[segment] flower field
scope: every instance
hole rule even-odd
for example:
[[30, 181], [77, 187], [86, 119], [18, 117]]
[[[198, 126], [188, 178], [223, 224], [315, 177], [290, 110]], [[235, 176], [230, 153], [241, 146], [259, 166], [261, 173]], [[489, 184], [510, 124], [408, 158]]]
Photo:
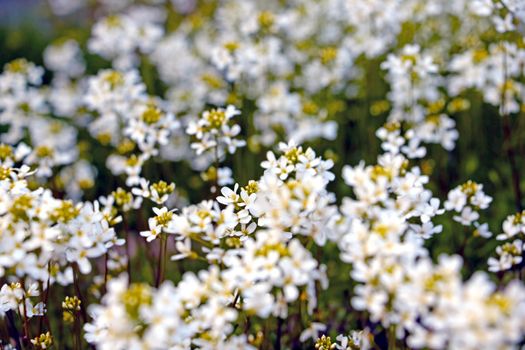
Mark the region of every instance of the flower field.
[[0, 349], [186, 350], [280, 349], [284, 350], [525, 349], [525, 0], [49, 0], [6, 2], [0, 13]]

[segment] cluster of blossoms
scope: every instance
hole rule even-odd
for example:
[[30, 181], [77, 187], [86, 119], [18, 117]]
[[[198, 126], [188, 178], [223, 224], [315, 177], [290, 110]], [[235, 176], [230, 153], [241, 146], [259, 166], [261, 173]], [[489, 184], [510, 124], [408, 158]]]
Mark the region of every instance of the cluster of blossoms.
[[[22, 278], [29, 277], [33, 280], [44, 282], [51, 278], [62, 284], [72, 283], [72, 272], [71, 265], [77, 266], [82, 273], [88, 273], [92, 270], [89, 258], [95, 258], [104, 255], [111, 246], [122, 244], [107, 219], [106, 215], [100, 210], [98, 202], [74, 203], [69, 200], [56, 199], [50, 190], [39, 188], [32, 190], [28, 187], [28, 182], [25, 178], [30, 174], [27, 166], [16, 168], [2, 166], [0, 184], [1, 197], [0, 224], [2, 228], [0, 255], [0, 276], [15, 275]], [[58, 269], [50, 268], [55, 264], [64, 268]], [[50, 270], [55, 271], [50, 277]]]
[[444, 204], [446, 210], [455, 212], [459, 214], [453, 217], [454, 220], [464, 226], [470, 226], [474, 224], [476, 228], [475, 234], [487, 238], [492, 235], [488, 228], [487, 224], [481, 224], [477, 221], [479, 218], [478, 210], [488, 209], [489, 204], [493, 201], [491, 197], [486, 195], [483, 191], [483, 185], [474, 182], [469, 180], [469, 181], [455, 188], [448, 193], [448, 197]]
[[[68, 325], [75, 335], [59, 344], [79, 350], [86, 343], [103, 350], [146, 349], [250, 349], [280, 347], [348, 350], [394, 348], [399, 344], [419, 349], [515, 349], [525, 340], [525, 285], [506, 270], [522, 275], [525, 240], [525, 216], [520, 198], [521, 186], [509, 119], [525, 111], [524, 50], [525, 6], [518, 0], [291, 0], [246, 1], [146, 0], [48, 0], [51, 9], [58, 17], [92, 9], [93, 22], [88, 39], [58, 38], [43, 51], [44, 69], [22, 58], [6, 63], [0, 77], [0, 316], [7, 326], [0, 334], [0, 347], [48, 349]], [[505, 218], [495, 255], [486, 262], [493, 275], [473, 270], [465, 249], [471, 236], [481, 236], [487, 244], [492, 234], [479, 215], [492, 203], [491, 188], [470, 180], [454, 188], [445, 181], [435, 181], [432, 167], [437, 155], [455, 157], [459, 136], [457, 118], [471, 107], [471, 101], [497, 106], [504, 122], [503, 138], [510, 162], [518, 213]], [[382, 150], [375, 165], [339, 166], [352, 140], [347, 134], [362, 111], [381, 119], [376, 133]], [[466, 232], [456, 255], [434, 254], [435, 242], [458, 227]], [[95, 72], [83, 50], [104, 60], [103, 68]], [[369, 82], [375, 73], [382, 81], [378, 90]], [[52, 299], [57, 295], [68, 295], [60, 305]], [[336, 308], [346, 308], [348, 315], [340, 316]], [[446, 217], [460, 224], [444, 225]], [[36, 338], [34, 317], [40, 317]], [[250, 173], [249, 162], [261, 172]], [[365, 126], [364, 138], [374, 134]], [[55, 321], [57, 304], [62, 317]]]
[[163, 28], [158, 22], [163, 20], [161, 13], [153, 11], [145, 12], [138, 10], [134, 10], [126, 14], [114, 15], [103, 18], [93, 25], [91, 37], [88, 43], [89, 50], [112, 62], [114, 68], [125, 70], [134, 67], [139, 63], [141, 54], [147, 54], [151, 53], [160, 39], [163, 35]]
[[44, 93], [41, 88], [43, 69], [23, 59], [18, 59], [5, 65], [4, 71], [0, 76], [0, 124], [8, 127], [8, 132], [2, 135], [2, 141], [12, 145], [20, 144], [28, 131], [33, 149], [25, 149], [26, 164], [38, 165], [38, 175], [46, 178], [51, 176], [53, 167], [73, 162], [77, 156], [76, 147], [76, 130], [58, 120], [45, 117], [48, 110]]
[[139, 283], [129, 285], [125, 276], [109, 281], [107, 294], [102, 299], [103, 304], [90, 307], [89, 311], [94, 321], [85, 325], [86, 340], [101, 349], [141, 349], [145, 348], [160, 349], [182, 349], [197, 346], [201, 349], [256, 349], [249, 344], [245, 335], [229, 337], [233, 330], [233, 322], [237, 320], [238, 314], [234, 306], [235, 299], [227, 283], [221, 279], [218, 269], [213, 268], [208, 271], [202, 271], [197, 275], [190, 273], [186, 274], [175, 288], [171, 282], [166, 282], [158, 289]]
[[295, 235], [303, 235], [311, 238], [319, 245], [324, 245], [328, 236], [330, 239], [329, 223], [338, 219], [334, 195], [328, 192], [326, 187], [329, 182], [334, 180], [335, 176], [330, 170], [333, 165], [333, 160], [324, 160], [316, 155], [311, 148], [305, 150], [291, 141], [287, 144], [281, 142], [278, 147], [283, 154], [277, 159], [272, 152], [268, 152], [266, 161], [262, 162], [261, 166], [266, 169], [263, 177], [259, 182], [260, 189], [255, 203], [257, 212], [265, 214], [259, 219], [259, 224], [273, 230], [288, 232]]
[[332, 342], [331, 338], [324, 335], [316, 341], [315, 348], [317, 350], [350, 350], [354, 349], [363, 350], [370, 350], [372, 343], [370, 340], [370, 333], [368, 329], [363, 330], [365, 331], [352, 331], [348, 336], [341, 334], [336, 337], [336, 342]]
[[[520, 91], [518, 79], [523, 55], [517, 45], [505, 42], [504, 58], [497, 51], [497, 45], [485, 48], [468, 35], [474, 31], [485, 32], [498, 17], [513, 19], [504, 33], [513, 32], [521, 28], [515, 24], [523, 10], [515, 2], [457, 1], [452, 4], [444, 0], [422, 5], [413, 1], [374, 1], [366, 4], [334, 0], [312, 1], [283, 8], [276, 2], [267, 3], [226, 1], [217, 7], [199, 6], [193, 1], [147, 1], [140, 6], [128, 1], [106, 0], [98, 4], [97, 15], [102, 16], [93, 27], [87, 50], [110, 61], [123, 77], [111, 74], [109, 84], [99, 72], [99, 79], [78, 77], [86, 68], [77, 43], [71, 39], [56, 41], [45, 52], [46, 67], [55, 73], [49, 94], [30, 101], [43, 103], [47, 96], [55, 114], [68, 117], [84, 106], [104, 116], [88, 123], [94, 136], [118, 149], [121, 154], [113, 156], [108, 163], [114, 174], [124, 173], [131, 177], [128, 183], [135, 186], [138, 172], [148, 156], [128, 154], [136, 142], [145, 154], [158, 153], [161, 158], [171, 160], [187, 159], [201, 171], [210, 163], [190, 154], [187, 136], [182, 132], [188, 123], [209, 104], [220, 106], [239, 100], [243, 94], [255, 103], [253, 122], [256, 130], [247, 140], [252, 147], [274, 144], [283, 130], [290, 139], [302, 142], [320, 137], [333, 140], [338, 126], [334, 119], [344, 108], [344, 99], [356, 95], [356, 88], [365, 73], [355, 62], [362, 55], [371, 58], [380, 57], [396, 44], [397, 36], [403, 35], [406, 23], [437, 23], [421, 28], [412, 45], [405, 45], [398, 54], [390, 54], [381, 66], [386, 70], [391, 89], [388, 98], [392, 108], [388, 119], [418, 124], [406, 138], [405, 152], [411, 157], [423, 157], [420, 142], [440, 143], [449, 151], [458, 138], [454, 120], [448, 115], [468, 108], [468, 103], [458, 97], [447, 104], [443, 89], [454, 97], [472, 86], [491, 96], [486, 99], [497, 105], [502, 85], [514, 102], [505, 103], [510, 113], [519, 109]], [[145, 87], [132, 69], [146, 61], [155, 66], [167, 88], [163, 102], [155, 97], [154, 107], [168, 116], [154, 125], [144, 125], [140, 112], [134, 117], [127, 113], [138, 103], [145, 108], [152, 98], [144, 93]], [[460, 43], [470, 40], [467, 50], [458, 53], [453, 45], [440, 42], [441, 46], [423, 50], [420, 43], [433, 34], [445, 37], [455, 36]], [[49, 3], [57, 15], [69, 14], [86, 6], [85, 1], [78, 0], [69, 5], [56, 0]], [[457, 13], [466, 13], [465, 30], [453, 30], [448, 21]], [[182, 21], [169, 31], [171, 15], [183, 15]], [[478, 57], [459, 65], [452, 62], [463, 55]], [[177, 123], [170, 123], [172, 113], [180, 117], [184, 128], [178, 130]], [[100, 101], [102, 91], [108, 103], [124, 107], [113, 110]], [[186, 14], [194, 12], [210, 19], [204, 23]], [[495, 78], [494, 85], [483, 81], [469, 84], [472, 79], [487, 79]], [[486, 68], [479, 70], [474, 66], [488, 57]], [[378, 19], [372, 24], [363, 27], [362, 22], [371, 17]], [[442, 64], [443, 56], [450, 56], [451, 68]], [[87, 126], [89, 119], [81, 118], [80, 125]], [[125, 87], [115, 88], [120, 79]], [[61, 149], [74, 150], [65, 144]], [[205, 148], [211, 141], [198, 145]], [[128, 127], [121, 128], [122, 119]], [[500, 80], [507, 74], [506, 82]]]
[[[95, 24], [88, 47], [91, 52], [110, 60], [116, 69], [129, 69], [138, 65], [143, 57], [154, 64], [168, 89], [164, 97], [172, 110], [184, 117], [200, 113], [207, 104], [224, 105], [244, 94], [255, 102], [254, 124], [259, 132], [250, 136], [249, 143], [272, 145], [282, 128], [289, 137], [300, 142], [321, 137], [332, 139], [336, 136], [337, 124], [332, 118], [341, 110], [341, 97], [355, 96], [356, 84], [365, 73], [354, 63], [362, 54], [368, 58], [379, 57], [396, 45], [397, 36], [404, 34], [406, 23], [433, 23], [422, 27], [412, 39], [415, 44], [404, 46], [399, 54], [389, 54], [382, 67], [388, 71], [387, 78], [393, 88], [388, 97], [392, 106], [390, 120], [406, 120], [419, 125], [414, 127], [416, 138], [411, 137], [409, 148], [417, 149], [418, 141], [438, 143], [451, 150], [457, 137], [453, 120], [434, 104], [442, 105], [443, 89], [453, 97], [470, 87], [476, 87], [488, 96], [486, 100], [497, 104], [502, 85], [514, 102], [506, 104], [515, 112], [520, 98], [518, 77], [523, 56], [517, 46], [505, 50], [505, 60], [501, 59], [496, 44], [486, 49], [484, 43], [470, 35], [473, 31], [488, 32], [493, 24], [501, 34], [518, 31], [521, 27], [515, 23], [522, 17], [523, 9], [514, 1], [435, 1], [431, 5], [412, 1], [375, 1], [365, 4], [353, 1], [325, 0], [320, 2], [310, 1], [281, 8], [276, 0], [268, 3], [226, 1], [216, 8], [205, 6], [201, 8], [192, 1], [157, 1], [141, 5], [121, 1], [101, 1], [99, 13], [103, 15], [110, 13]], [[432, 36], [455, 37], [456, 42], [469, 44], [464, 52], [458, 52], [452, 43], [443, 43], [425, 50], [418, 44]], [[163, 30], [172, 13], [185, 15], [193, 11], [208, 18], [205, 24], [188, 15], [171, 33]], [[61, 15], [77, 10], [86, 4], [79, 0], [76, 6], [67, 6], [56, 0], [52, 2], [52, 10]], [[452, 22], [456, 13], [465, 13], [464, 28], [456, 29]], [[449, 114], [467, 107], [460, 98], [449, 105]], [[451, 66], [445, 66], [441, 60], [450, 56]], [[69, 42], [69, 57], [73, 57], [73, 44]], [[363, 26], [368, 18], [376, 18], [372, 24]], [[155, 6], [165, 2], [166, 12]], [[479, 79], [494, 79], [493, 85]], [[327, 93], [336, 97], [325, 102]], [[476, 66], [489, 59], [483, 69]], [[441, 72], [452, 72], [446, 79]], [[170, 147], [170, 154], [180, 154]]]
[[[73, 283], [78, 273], [89, 274], [92, 270], [91, 259], [95, 259], [108, 253], [109, 248], [124, 243], [117, 238], [115, 230], [110, 226], [110, 216], [100, 210], [98, 202], [80, 202], [75, 204], [71, 200], [55, 199], [51, 190], [40, 187], [31, 190], [28, 180], [34, 172], [25, 164], [15, 168], [17, 152], [6, 145], [2, 145], [2, 163], [0, 167], [0, 224], [2, 231], [0, 238], [0, 278], [6, 282], [0, 289], [0, 317], [12, 320], [11, 312], [16, 312], [24, 323], [25, 336], [28, 336], [28, 323], [31, 318], [45, 315], [49, 286], [56, 284], [67, 286]], [[34, 345], [44, 349], [50, 346], [52, 342], [51, 335], [47, 333], [30, 340]], [[46, 290], [44, 298], [43, 291], [44, 286]], [[38, 297], [39, 301], [33, 301]]]
[[[196, 276], [192, 273], [186, 274], [175, 288], [167, 281], [156, 290], [144, 285], [130, 285], [122, 278], [109, 284], [109, 294], [104, 297], [102, 305], [91, 308], [94, 322], [86, 325], [86, 339], [102, 348], [144, 346], [164, 347], [194, 345], [204, 349], [217, 349], [235, 345], [250, 349], [245, 336], [229, 336], [240, 312], [263, 318], [274, 317], [287, 318], [289, 303], [308, 301], [306, 307], [310, 315], [317, 304], [317, 286], [327, 287], [325, 271], [302, 244], [300, 238], [305, 235], [324, 245], [327, 235], [324, 225], [333, 220], [338, 208], [330, 204], [335, 200], [324, 188], [335, 176], [328, 171], [333, 163], [317, 157], [312, 149], [304, 149], [291, 143], [279, 145], [282, 156], [278, 159], [269, 151], [268, 161], [262, 162], [266, 172], [261, 179], [241, 188], [237, 185], [232, 189], [224, 187], [217, 198], [183, 208], [180, 215], [165, 207], [153, 209], [156, 215], [148, 220], [150, 230], [141, 233], [149, 242], [160, 236], [163, 242], [173, 235], [178, 252], [171, 260], [190, 259], [204, 259], [210, 263], [210, 268]], [[150, 185], [144, 182], [141, 189], [136, 188], [133, 192], [162, 206], [175, 186], [161, 182]], [[110, 327], [115, 317], [125, 320], [118, 328]], [[127, 299], [143, 304], [129, 307]], [[139, 293], [136, 297], [127, 296], [131, 291]]]
[[197, 121], [190, 121], [186, 131], [190, 135], [194, 135], [198, 142], [191, 143], [191, 148], [195, 150], [198, 155], [211, 150], [215, 150], [217, 160], [222, 158], [226, 150], [231, 154], [235, 153], [236, 149], [245, 145], [245, 140], [236, 139], [241, 130], [238, 124], [229, 125], [232, 118], [241, 113], [234, 106], [230, 105], [225, 109], [221, 108], [205, 111]]
[[[88, 80], [88, 88], [85, 101], [87, 107], [97, 113], [98, 117], [89, 123], [89, 130], [94, 137], [104, 144], [109, 144], [116, 148], [117, 152], [108, 158], [107, 165], [115, 175], [125, 174], [127, 179], [125, 183], [129, 186], [137, 185], [141, 179], [140, 175], [144, 164], [150, 158], [159, 154], [159, 148], [168, 143], [168, 138], [173, 131], [179, 128], [179, 122], [175, 120], [173, 115], [163, 109], [164, 102], [146, 94], [146, 86], [142, 83], [138, 72], [134, 70], [124, 72], [113, 70], [104, 70]], [[133, 153], [137, 147], [140, 154]]]
[[[339, 241], [342, 260], [352, 264], [352, 278], [360, 283], [355, 289], [352, 305], [357, 309], [369, 311], [372, 322], [379, 322], [386, 328], [393, 327], [398, 338], [405, 338], [409, 346], [416, 348], [458, 348], [467, 349], [494, 348], [504, 346], [511, 348], [520, 341], [524, 324], [520, 321], [525, 311], [525, 290], [522, 284], [516, 281], [507, 286], [504, 290], [498, 290], [485, 274], [479, 272], [463, 283], [461, 274], [462, 260], [457, 256], [440, 256], [438, 263], [434, 265], [423, 245], [424, 240], [441, 231], [441, 227], [432, 225], [431, 219], [442, 212], [438, 200], [431, 197], [431, 193], [422, 186], [429, 180], [420, 175], [418, 167], [408, 168], [406, 159], [386, 153], [379, 157], [377, 166], [346, 168], [344, 175], [346, 183], [352, 187], [357, 199], [345, 199], [341, 210], [345, 217], [341, 227], [342, 235]], [[452, 191], [444, 208], [460, 211], [469, 204], [483, 209], [490, 201], [480, 186], [471, 182]], [[463, 222], [459, 216], [456, 220]]]
[[[447, 115], [445, 108], [445, 102], [440, 93], [440, 88], [442, 84], [438, 71], [438, 67], [430, 55], [422, 53], [420, 47], [416, 45], [406, 45], [398, 55], [389, 54], [386, 61], [382, 63], [381, 67], [387, 70], [387, 78], [392, 88], [387, 97], [393, 106], [388, 117], [390, 122], [386, 127], [378, 130], [378, 136], [383, 142], [383, 150], [396, 153], [401, 151], [410, 158], [420, 158], [425, 156], [426, 152], [420, 145], [424, 143], [433, 143], [440, 144], [445, 150], [452, 150], [458, 137], [454, 120]], [[409, 125], [403, 133], [401, 123]]]
[[[286, 318], [287, 309], [286, 304], [299, 298], [299, 287], [312, 283], [319, 277], [316, 271], [316, 262], [298, 241], [292, 241], [287, 245], [262, 234], [257, 239], [248, 241], [244, 250], [230, 251], [224, 261], [227, 268], [220, 270], [216, 264], [196, 275], [192, 273], [185, 274], [175, 288], [171, 282], [165, 282], [157, 290], [145, 284], [134, 284], [128, 285], [125, 277], [111, 280], [108, 285], [108, 293], [102, 298], [102, 305], [93, 305], [89, 310], [94, 322], [85, 325], [86, 340], [103, 349], [118, 348], [186, 348], [193, 345], [201, 349], [230, 349], [235, 348], [254, 349], [245, 335], [233, 335], [234, 325], [244, 321], [240, 318], [240, 314], [255, 315], [265, 318], [272, 313]], [[278, 299], [274, 300], [270, 293], [275, 288], [283, 289], [278, 294]]]
[[42, 302], [35, 303], [34, 305], [31, 299], [39, 296], [38, 284], [34, 283], [26, 289], [23, 288], [21, 284], [17, 282], [14, 282], [10, 284], [4, 284], [0, 290], [0, 316], [4, 317], [7, 312], [11, 310], [16, 310], [16, 312], [26, 318], [30, 318], [44, 315], [45, 307]]
[[496, 240], [504, 242], [496, 248], [497, 258], [492, 257], [488, 259], [489, 270], [495, 272], [508, 270], [520, 264], [523, 260], [523, 249], [525, 248], [525, 244], [522, 237], [525, 235], [525, 212], [523, 212], [508, 216], [503, 223], [502, 228], [503, 232], [496, 236]]
[[81, 49], [79, 45], [75, 40], [68, 39], [66, 40], [62, 40], [48, 46], [44, 52], [43, 57], [46, 68], [47, 68], [55, 73], [57, 78], [56, 81], [65, 83], [65, 80], [72, 78], [77, 78], [83, 74], [86, 68]]

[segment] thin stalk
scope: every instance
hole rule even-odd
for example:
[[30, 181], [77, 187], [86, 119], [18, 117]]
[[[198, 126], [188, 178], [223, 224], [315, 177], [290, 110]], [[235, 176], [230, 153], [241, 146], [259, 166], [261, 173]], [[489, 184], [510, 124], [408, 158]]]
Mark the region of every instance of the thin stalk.
[[159, 287], [160, 285], [164, 280], [165, 270], [166, 266], [167, 246], [167, 237], [165, 233], [160, 234], [160, 248], [159, 255], [158, 268], [158, 272], [156, 282], [156, 287]]
[[88, 320], [86, 310], [86, 302], [83, 297], [79, 284], [78, 269], [78, 265], [75, 263], [72, 264], [73, 272], [74, 286], [76, 294], [79, 299], [81, 303], [80, 308], [80, 313], [85, 324]]
[[214, 136], [215, 145], [212, 150], [213, 154], [213, 166], [208, 169], [215, 168], [215, 176], [212, 183], [211, 182], [210, 193], [212, 199], [216, 198], [219, 194], [220, 193], [219, 188], [219, 170], [220, 162], [219, 141], [219, 137], [216, 133]]
[[[46, 283], [46, 287], [41, 300], [44, 304], [44, 306], [48, 309], [49, 290], [50, 288], [51, 266], [51, 261], [49, 261], [48, 264], [47, 268], [48, 276]], [[40, 318], [39, 329], [39, 334], [42, 334], [43, 322], [45, 322], [47, 327], [49, 331], [51, 331], [50, 326], [49, 317], [48, 319], [47, 313], [44, 313], [43, 317]]]
[[236, 305], [240, 297], [240, 292], [238, 289], [235, 294], [233, 302], [230, 305], [231, 307], [236, 308]]
[[388, 350], [396, 350], [396, 330], [394, 325], [393, 325], [389, 328], [388, 341]]
[[74, 340], [74, 349], [77, 350], [81, 350], [81, 338], [80, 325], [80, 321], [78, 313], [77, 312], [74, 316], [74, 331], [75, 335]]
[[190, 238], [191, 239], [195, 241], [208, 248], [213, 248], [213, 244], [212, 244], [209, 242], [205, 241], [199, 237], [195, 235], [191, 235]]
[[[79, 283], [79, 269], [77, 264], [73, 262], [72, 266], [73, 272], [73, 279], [75, 291], [77, 296], [80, 301], [80, 314], [84, 323], [88, 323], [88, 318], [86, 310], [87, 303], [82, 294], [81, 291]], [[94, 345], [91, 344], [89, 345], [92, 350], [96, 349]], [[78, 320], [78, 317], [74, 318]], [[81, 332], [81, 327], [79, 327], [79, 328]], [[81, 347], [83, 346], [79, 345], [81, 349]]]
[[249, 332], [251, 327], [251, 319], [246, 313], [245, 316], [245, 320], [244, 333], [247, 337], [249, 336]]
[[23, 307], [22, 312], [23, 310], [23, 315], [21, 315], [23, 320], [23, 324], [24, 338], [22, 343], [24, 344], [24, 345], [30, 341], [31, 337], [29, 329], [29, 324], [27, 315], [26, 302], [26, 295], [25, 287], [22, 283], [23, 289], [23, 293], [24, 293], [22, 301], [23, 303]]
[[282, 329], [283, 323], [283, 319], [279, 317], [277, 319], [277, 328], [276, 337], [274, 345], [274, 349], [276, 350], [280, 350], [281, 348]]
[[108, 253], [107, 251], [105, 255], [104, 253], [104, 292], [105, 294], [107, 290], [108, 280]]
[[510, 119], [508, 115], [503, 115], [503, 131], [504, 137], [505, 147], [511, 170], [512, 182], [513, 189], [516, 209], [519, 213], [523, 210], [522, 199], [522, 195], [520, 186], [521, 182], [520, 176], [520, 172], [517, 165], [514, 147], [512, 145], [512, 133], [510, 123]]
[[19, 310], [18, 315], [19, 317], [22, 322], [23, 327], [22, 331], [21, 342], [20, 340], [21, 348], [22, 350], [26, 349], [26, 346], [29, 342], [27, 323], [27, 320], [25, 316], [25, 306], [22, 314]]
[[107, 252], [105, 253], [104, 264], [104, 283], [103, 290], [105, 294], [107, 291], [108, 273], [108, 266], [109, 252]]
[[519, 21], [519, 17], [517, 16], [516, 15], [504, 2], [505, 1], [499, 0], [497, 0], [498, 3], [502, 5], [502, 7], [506, 9], [513, 17]]
[[131, 237], [128, 224], [127, 219], [126, 213], [123, 213], [122, 218], [123, 216], [123, 220], [122, 220], [126, 241], [125, 246], [126, 244], [127, 265], [128, 283], [131, 283], [132, 279], [131, 255], [131, 246], [130, 248]]
[[215, 139], [216, 145], [214, 149], [215, 163], [216, 174], [214, 182], [215, 192], [214, 192], [218, 197], [219, 193], [219, 168], [220, 164], [219, 153], [219, 140], [217, 136], [215, 136]]
[[13, 311], [7, 311], [6, 314], [7, 325], [10, 338], [14, 339], [14, 340], [16, 344], [16, 348], [18, 349], [22, 348], [21, 336], [16, 327], [14, 318], [13, 313]]
[[2, 327], [0, 327], [1, 328], [1, 332], [0, 337], [1, 335], [2, 339], [9, 339], [10, 337], [9, 329], [6, 321], [3, 320], [5, 319], [0, 319], [0, 324], [1, 322]]
[[523, 210], [522, 201], [522, 195], [520, 186], [521, 182], [520, 176], [520, 172], [517, 165], [515, 151], [512, 142], [512, 129], [510, 121], [510, 117], [506, 107], [506, 95], [508, 75], [507, 68], [507, 55], [505, 46], [502, 45], [504, 51], [503, 58], [503, 69], [504, 77], [501, 95], [501, 100], [500, 113], [503, 119], [502, 128], [503, 126], [504, 145], [507, 155], [511, 171], [513, 191], [514, 193], [516, 210], [520, 212]]

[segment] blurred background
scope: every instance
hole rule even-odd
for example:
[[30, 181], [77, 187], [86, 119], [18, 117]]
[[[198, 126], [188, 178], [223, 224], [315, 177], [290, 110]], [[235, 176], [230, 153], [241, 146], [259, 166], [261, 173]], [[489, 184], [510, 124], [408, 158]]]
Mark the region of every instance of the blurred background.
[[26, 57], [37, 62], [42, 62], [42, 52], [52, 35], [50, 23], [50, 17], [51, 13], [45, 1], [33, 0], [0, 0], [0, 59], [3, 64], [17, 57]]

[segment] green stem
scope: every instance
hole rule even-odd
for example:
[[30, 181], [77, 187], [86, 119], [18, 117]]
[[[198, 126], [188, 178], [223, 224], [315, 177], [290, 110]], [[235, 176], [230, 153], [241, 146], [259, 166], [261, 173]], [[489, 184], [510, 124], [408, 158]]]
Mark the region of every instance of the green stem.
[[502, 123], [504, 140], [504, 145], [511, 171], [511, 180], [515, 199], [516, 211], [523, 211], [522, 200], [522, 195], [520, 186], [521, 184], [520, 172], [517, 165], [515, 151], [512, 142], [512, 129], [509, 115], [506, 104], [506, 90], [508, 77], [507, 66], [507, 54], [505, 46], [502, 45], [503, 51], [503, 80], [504, 78], [501, 94], [501, 100], [500, 113], [503, 119]]
[[199, 237], [195, 235], [191, 235], [190, 238], [191, 239], [210, 249], [213, 248], [213, 244], [209, 242], [205, 241]]
[[131, 235], [129, 229], [126, 213], [123, 213], [122, 217], [123, 219], [122, 224], [123, 222], [124, 231], [126, 240], [125, 243], [126, 247], [127, 263], [128, 283], [132, 283], [132, 278], [131, 271], [132, 273], [131, 260], [132, 258], [130, 242], [131, 240]]
[[75, 335], [74, 340], [74, 349], [76, 350], [80, 350], [81, 348], [81, 342], [80, 325], [80, 321], [78, 313], [77, 312], [74, 316], [74, 331]]
[[216, 173], [215, 172], [215, 176], [214, 183], [215, 191], [214, 193], [215, 197], [219, 196], [220, 192], [219, 185], [219, 168], [220, 164], [219, 153], [219, 139], [216, 135], [215, 138], [216, 145], [214, 149], [214, 153], [215, 161], [214, 161]]
[[394, 325], [393, 325], [389, 328], [388, 341], [388, 350], [396, 350], [396, 329]]
[[159, 287], [162, 282], [164, 281], [165, 269], [166, 265], [167, 245], [167, 236], [164, 232], [160, 236], [160, 248], [158, 266], [159, 266], [158, 271], [156, 283], [156, 287]]

